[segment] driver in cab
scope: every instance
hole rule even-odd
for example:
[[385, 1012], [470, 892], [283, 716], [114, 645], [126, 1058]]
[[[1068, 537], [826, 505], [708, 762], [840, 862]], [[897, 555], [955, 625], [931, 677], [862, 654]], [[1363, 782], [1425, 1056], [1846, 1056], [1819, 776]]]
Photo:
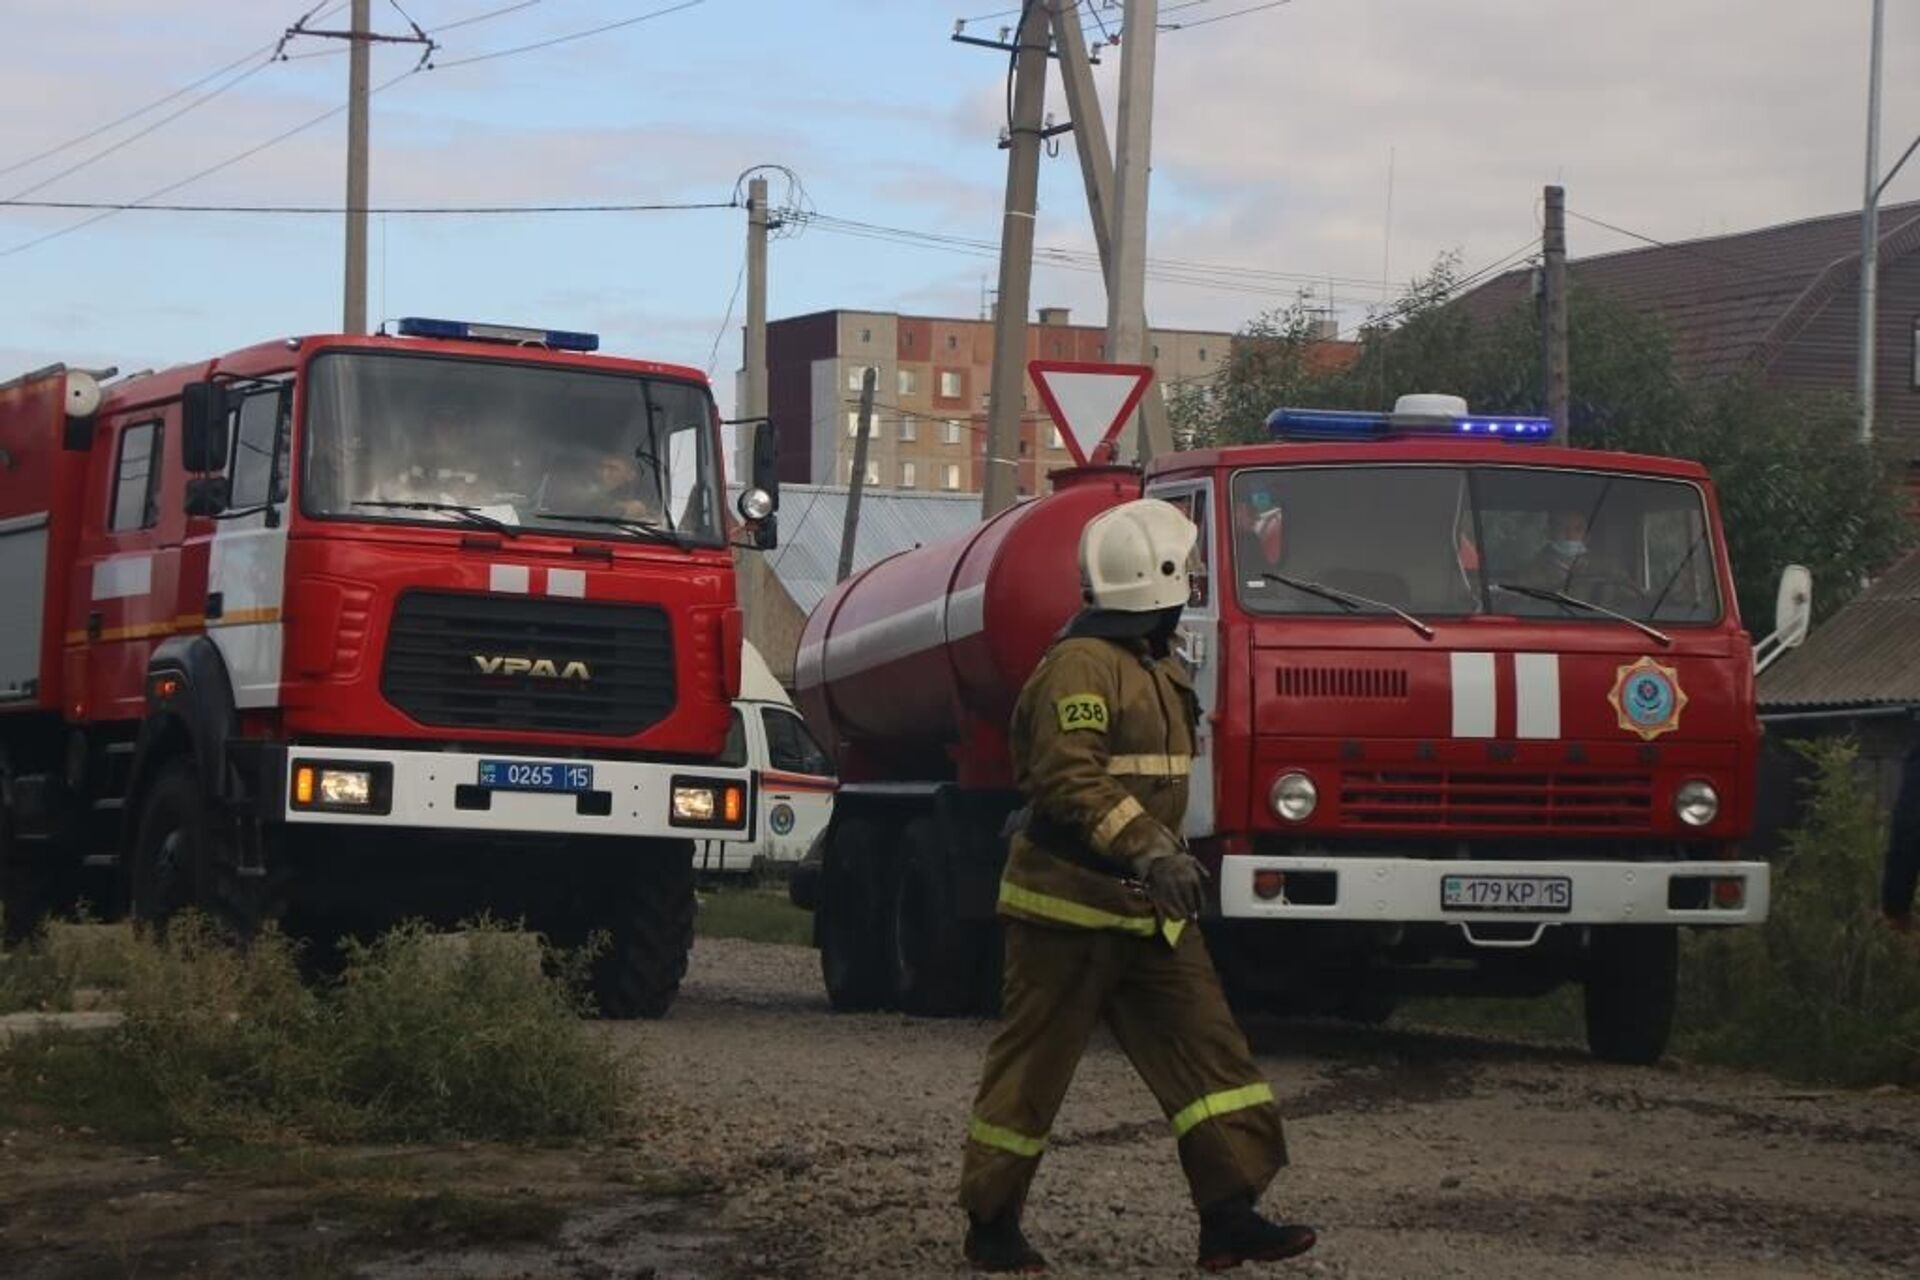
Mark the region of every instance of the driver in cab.
[[482, 479], [475, 456], [477, 444], [462, 427], [463, 415], [455, 405], [437, 405], [430, 411], [414, 452], [414, 459], [399, 475], [403, 499], [475, 506], [484, 499], [481, 491]]
[[582, 460], [570, 470], [571, 474], [559, 477], [546, 504], [554, 510], [567, 513], [610, 516], [637, 523], [658, 523], [660, 512], [641, 484], [643, 470], [636, 456], [629, 452], [613, 451]]
[[1592, 596], [1613, 607], [1631, 607], [1640, 602], [1643, 593], [1629, 575], [1611, 556], [1594, 550], [1589, 542], [1589, 516], [1578, 508], [1559, 508], [1549, 514], [1548, 538], [1522, 569], [1517, 580], [1522, 585], [1544, 591], [1564, 592], [1578, 596]]

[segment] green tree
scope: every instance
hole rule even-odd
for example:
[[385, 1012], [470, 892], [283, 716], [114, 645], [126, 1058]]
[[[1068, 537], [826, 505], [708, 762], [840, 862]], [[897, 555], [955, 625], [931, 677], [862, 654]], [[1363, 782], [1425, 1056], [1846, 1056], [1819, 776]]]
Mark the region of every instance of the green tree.
[[[1671, 335], [1661, 321], [1576, 287], [1569, 300], [1570, 432], [1575, 446], [1689, 458], [1707, 466], [1717, 485], [1743, 615], [1757, 632], [1770, 630], [1774, 589], [1782, 566], [1799, 561], [1815, 571], [1818, 613], [1828, 615], [1908, 544], [1901, 499], [1883, 459], [1855, 439], [1848, 403], [1838, 398], [1793, 396], [1748, 378], [1690, 382], [1679, 372]], [[1458, 255], [1444, 255], [1391, 306], [1361, 329], [1359, 357], [1344, 367], [1330, 368], [1298, 305], [1250, 321], [1223, 376], [1179, 389], [1170, 401], [1176, 432], [1194, 446], [1262, 439], [1266, 414], [1279, 405], [1388, 408], [1400, 394], [1430, 390], [1460, 394], [1480, 412], [1540, 413], [1540, 330], [1530, 304], [1486, 321], [1451, 303], [1462, 288]]]

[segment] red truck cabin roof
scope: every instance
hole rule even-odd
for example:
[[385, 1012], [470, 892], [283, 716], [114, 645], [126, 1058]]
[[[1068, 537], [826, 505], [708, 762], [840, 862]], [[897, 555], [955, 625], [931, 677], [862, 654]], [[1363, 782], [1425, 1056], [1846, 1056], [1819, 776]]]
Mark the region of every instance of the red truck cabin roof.
[[107, 413], [178, 398], [184, 384], [220, 374], [244, 377], [260, 377], [289, 372], [306, 359], [326, 349], [384, 350], [472, 357], [493, 362], [518, 361], [604, 372], [617, 372], [681, 380], [711, 388], [705, 372], [688, 366], [485, 341], [322, 334], [290, 337], [248, 346], [207, 361], [170, 367], [108, 386], [102, 412]]
[[1148, 468], [1148, 481], [1249, 466], [1410, 463], [1504, 465], [1589, 470], [1611, 470], [1705, 483], [1710, 479], [1706, 468], [1693, 461], [1631, 453], [1428, 436], [1404, 436], [1364, 442], [1277, 442], [1222, 447], [1182, 452], [1156, 459]]

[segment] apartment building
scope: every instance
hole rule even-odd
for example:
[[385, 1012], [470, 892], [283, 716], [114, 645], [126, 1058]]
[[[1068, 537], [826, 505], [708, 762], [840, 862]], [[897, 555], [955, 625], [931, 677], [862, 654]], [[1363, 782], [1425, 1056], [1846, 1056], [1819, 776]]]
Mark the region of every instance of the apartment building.
[[[884, 488], [978, 493], [983, 481], [994, 327], [990, 320], [900, 315], [886, 312], [832, 310], [768, 323], [769, 411], [780, 429], [782, 483], [845, 485], [851, 480], [862, 381], [868, 367], [876, 371], [875, 407], [866, 465], [866, 484]], [[1214, 375], [1227, 364], [1234, 336], [1225, 332], [1156, 330], [1149, 341], [1159, 387]], [[1058, 430], [1028, 379], [1019, 448], [1019, 490], [1023, 495], [1043, 492], [1046, 472], [1072, 464]], [[1106, 359], [1104, 326], [1073, 325], [1066, 308], [1042, 308], [1028, 331], [1027, 358], [1097, 362]]]

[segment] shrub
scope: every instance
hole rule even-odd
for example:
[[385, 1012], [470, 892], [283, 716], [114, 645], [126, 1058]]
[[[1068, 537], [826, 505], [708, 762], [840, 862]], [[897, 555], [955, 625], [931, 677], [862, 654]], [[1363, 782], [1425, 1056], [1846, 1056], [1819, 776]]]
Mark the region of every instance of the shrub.
[[519, 1140], [575, 1137], [608, 1127], [616, 1117], [622, 1077], [617, 1058], [583, 1026], [576, 994], [583, 958], [550, 953], [536, 937], [483, 921], [454, 936], [405, 925], [369, 945], [350, 945], [338, 983], [316, 990], [302, 984], [293, 945], [272, 931], [236, 950], [191, 915], [172, 922], [164, 937], [138, 936], [128, 942], [122, 1025], [103, 1036], [38, 1035], [0, 1051], [0, 1093], [48, 1107], [63, 1119], [136, 1139], [179, 1137], [247, 1141], [301, 1136], [333, 1141], [462, 1138]]
[[1696, 1056], [1731, 1064], [1763, 1066], [1789, 1076], [1843, 1083], [1920, 1082], [1920, 948], [1881, 925], [1875, 908], [1886, 835], [1875, 802], [1854, 775], [1857, 744], [1831, 740], [1795, 745], [1813, 766], [1803, 824], [1788, 836], [1783, 856], [1774, 865], [1772, 911], [1765, 927], [1694, 936], [1682, 963], [1684, 1047]]

